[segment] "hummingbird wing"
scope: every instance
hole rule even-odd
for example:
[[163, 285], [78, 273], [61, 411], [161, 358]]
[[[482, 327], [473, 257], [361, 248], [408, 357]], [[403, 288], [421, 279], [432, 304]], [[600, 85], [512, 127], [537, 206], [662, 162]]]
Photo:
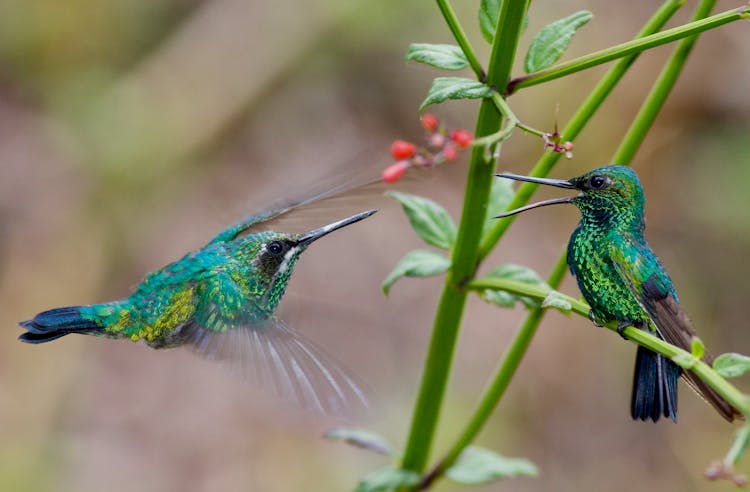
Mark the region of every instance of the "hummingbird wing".
[[[693, 338], [697, 335], [694, 326], [677, 298], [668, 275], [656, 256], [643, 241], [637, 241], [629, 236], [620, 235], [623, 241], [610, 241], [610, 252], [615, 269], [631, 293], [650, 318], [659, 335], [666, 341], [690, 352]], [[742, 415], [696, 375], [689, 371], [683, 371], [682, 375], [689, 386], [711, 405], [729, 422]], [[710, 354], [705, 353], [702, 360], [711, 366], [713, 358]]]
[[254, 227], [262, 225], [264, 229], [271, 229], [269, 222], [274, 221], [287, 213], [313, 204], [345, 196], [350, 199], [352, 194], [347, 192], [364, 188], [373, 193], [381, 191], [384, 186], [371, 186], [382, 182], [378, 166], [370, 166], [364, 169], [349, 162], [344, 165], [337, 166], [321, 178], [312, 183], [306, 183], [304, 187], [297, 190], [287, 191], [284, 197], [278, 198], [263, 210], [255, 213], [242, 221], [226, 228], [211, 240], [208, 245], [225, 241], [230, 241]]
[[314, 343], [279, 319], [272, 319], [262, 323], [244, 323], [221, 330], [214, 330], [195, 322], [188, 323], [181, 329], [180, 336], [198, 353], [210, 359], [226, 363], [231, 371], [266, 389], [273, 391], [282, 399], [290, 401], [300, 407], [331, 415], [352, 416], [360, 414], [368, 407], [365, 385], [328, 355]]

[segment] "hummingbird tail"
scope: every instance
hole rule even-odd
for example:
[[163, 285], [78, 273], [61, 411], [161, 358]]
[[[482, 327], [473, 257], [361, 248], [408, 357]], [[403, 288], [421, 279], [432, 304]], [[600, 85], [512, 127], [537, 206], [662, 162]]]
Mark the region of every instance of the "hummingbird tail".
[[19, 340], [28, 343], [36, 344], [48, 342], [54, 340], [71, 333], [90, 333], [102, 330], [104, 329], [94, 321], [84, 318], [81, 314], [81, 306], [71, 306], [69, 307], [57, 308], [37, 314], [33, 319], [21, 322], [18, 324], [28, 331], [19, 336]]
[[675, 422], [677, 421], [677, 382], [681, 373], [680, 367], [670, 360], [640, 345], [637, 351], [631, 405], [631, 414], [633, 419], [644, 421], [650, 419], [656, 422], [662, 415], [669, 418]]

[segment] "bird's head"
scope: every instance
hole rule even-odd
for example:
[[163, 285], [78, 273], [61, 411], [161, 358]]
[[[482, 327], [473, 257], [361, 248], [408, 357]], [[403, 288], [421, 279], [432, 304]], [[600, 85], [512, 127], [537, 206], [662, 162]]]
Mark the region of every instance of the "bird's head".
[[581, 211], [584, 223], [591, 223], [611, 227], [643, 227], [643, 216], [644, 196], [637, 174], [630, 168], [618, 165], [609, 165], [594, 169], [580, 176], [565, 180], [561, 180], [523, 176], [507, 173], [501, 173], [496, 176], [517, 180], [577, 190], [578, 194], [573, 196], [542, 201], [503, 213], [497, 217], [505, 217], [538, 207], [562, 203], [574, 203]]
[[246, 236], [244, 242], [247, 253], [252, 259], [249, 265], [252, 269], [255, 288], [261, 291], [268, 307], [273, 310], [283, 294], [292, 272], [294, 266], [301, 255], [313, 242], [336, 230], [364, 219], [374, 214], [378, 210], [370, 210], [365, 212], [343, 219], [305, 233], [298, 234], [269, 231], [260, 232]]

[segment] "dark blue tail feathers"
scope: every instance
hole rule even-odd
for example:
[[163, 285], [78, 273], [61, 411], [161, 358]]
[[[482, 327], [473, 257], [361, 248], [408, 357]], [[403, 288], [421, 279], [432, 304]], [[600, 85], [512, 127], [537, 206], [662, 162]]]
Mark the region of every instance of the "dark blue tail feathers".
[[631, 414], [633, 419], [644, 421], [650, 419], [656, 422], [662, 415], [669, 418], [675, 422], [677, 421], [677, 382], [681, 374], [681, 369], [674, 362], [639, 345], [637, 352], [631, 404]]
[[19, 340], [28, 343], [36, 344], [51, 341], [71, 333], [91, 333], [104, 329], [95, 322], [81, 316], [80, 311], [80, 306], [71, 306], [69, 307], [57, 308], [37, 314], [33, 319], [18, 323], [28, 331], [19, 336]]

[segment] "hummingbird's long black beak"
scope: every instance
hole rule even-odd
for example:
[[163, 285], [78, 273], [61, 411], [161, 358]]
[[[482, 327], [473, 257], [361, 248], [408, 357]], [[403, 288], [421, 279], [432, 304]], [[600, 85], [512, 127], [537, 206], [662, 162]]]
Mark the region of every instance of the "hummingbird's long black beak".
[[[572, 189], [576, 189], [576, 187], [571, 181], [546, 178], [540, 178], [528, 176], [518, 175], [510, 173], [500, 173], [495, 176], [515, 180], [547, 185], [561, 188]], [[514, 215], [532, 209], [555, 204], [571, 203], [575, 197], [565, 197], [546, 200], [534, 203], [506, 212], [495, 217], [496, 218], [502, 218]]]
[[309, 232], [300, 237], [298, 241], [301, 245], [306, 246], [318, 239], [336, 230], [364, 219], [372, 215], [378, 211], [377, 209], [373, 209], [327, 225]]

